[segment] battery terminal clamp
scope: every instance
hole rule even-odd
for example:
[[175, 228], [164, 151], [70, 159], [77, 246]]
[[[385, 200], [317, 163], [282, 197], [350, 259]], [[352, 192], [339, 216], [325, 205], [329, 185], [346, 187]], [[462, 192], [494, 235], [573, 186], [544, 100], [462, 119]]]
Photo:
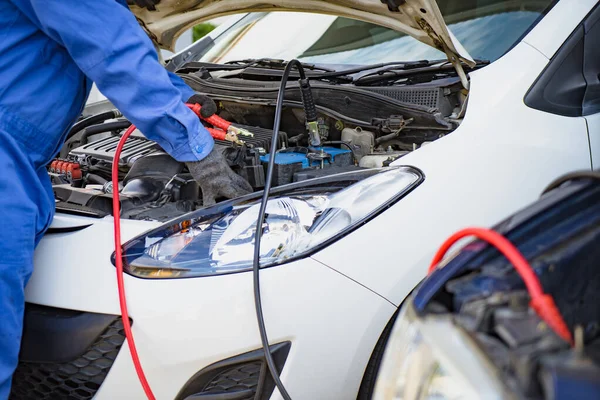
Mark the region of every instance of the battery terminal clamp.
[[207, 128], [212, 137], [217, 140], [225, 140], [239, 144], [244, 144], [243, 140], [240, 139], [240, 136], [253, 137], [253, 133], [243, 128], [239, 127], [217, 115], [213, 115], [207, 118], [202, 117], [200, 113], [201, 109], [201, 104], [187, 104], [188, 107], [200, 118], [214, 127], [215, 128]]

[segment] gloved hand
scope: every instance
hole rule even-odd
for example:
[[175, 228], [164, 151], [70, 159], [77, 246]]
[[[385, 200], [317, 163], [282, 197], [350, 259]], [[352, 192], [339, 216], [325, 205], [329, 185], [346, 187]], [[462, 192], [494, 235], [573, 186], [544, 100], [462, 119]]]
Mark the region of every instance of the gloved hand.
[[210, 97], [203, 95], [199, 94], [195, 94], [190, 97], [186, 103], [194, 104], [198, 104], [202, 107], [200, 113], [203, 118], [207, 118], [211, 116], [217, 112], [217, 107], [214, 101]]
[[199, 184], [202, 191], [204, 206], [215, 205], [217, 197], [225, 197], [230, 199], [242, 196], [252, 192], [252, 187], [246, 180], [232, 171], [223, 155], [218, 149], [214, 148], [205, 159], [195, 162], [187, 162], [186, 164], [190, 172], [194, 178]]
[[161, 0], [128, 0], [127, 4], [132, 5], [130, 4], [135, 4], [139, 7], [144, 8], [146, 8], [151, 11], [155, 11], [156, 10], [155, 5], [159, 3], [160, 3]]

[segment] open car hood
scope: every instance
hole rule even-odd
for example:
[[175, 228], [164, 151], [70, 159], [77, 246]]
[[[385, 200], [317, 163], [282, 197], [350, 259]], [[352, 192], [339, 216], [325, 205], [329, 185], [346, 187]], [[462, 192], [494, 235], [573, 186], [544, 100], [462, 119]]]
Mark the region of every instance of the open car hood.
[[295, 11], [327, 14], [361, 20], [402, 32], [445, 53], [450, 61], [461, 71], [460, 62], [473, 66], [473, 60], [447, 27], [435, 0], [271, 0], [267, 2], [259, 0], [161, 0], [153, 11], [130, 4], [131, 10], [143, 21], [159, 46], [173, 51], [176, 38], [184, 31], [200, 21], [230, 14], [252, 12], [281, 11]]

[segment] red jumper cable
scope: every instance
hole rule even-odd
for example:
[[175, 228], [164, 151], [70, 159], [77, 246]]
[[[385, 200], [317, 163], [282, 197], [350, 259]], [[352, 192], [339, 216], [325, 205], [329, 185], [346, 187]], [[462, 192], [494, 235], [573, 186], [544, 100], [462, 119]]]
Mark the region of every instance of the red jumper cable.
[[132, 124], [123, 135], [118, 144], [115, 154], [112, 166], [113, 200], [114, 238], [115, 244], [115, 264], [117, 272], [117, 280], [119, 300], [122, 321], [133, 364], [141, 384], [146, 395], [149, 400], [155, 400], [155, 397], [146, 378], [139, 358], [131, 329], [124, 286], [121, 238], [120, 217], [119, 180], [119, 159], [124, 145], [127, 139], [136, 128]]
[[[115, 263], [117, 275], [117, 280], [119, 300], [122, 321], [127, 341], [134, 367], [146, 396], [150, 400], [156, 400], [148, 382], [141, 364], [132, 332], [127, 305], [126, 298], [123, 275], [123, 266], [120, 221], [120, 202], [118, 189], [119, 185], [119, 160], [124, 144], [136, 128], [133, 124], [125, 132], [121, 138], [116, 149], [113, 161], [112, 168], [113, 197], [112, 202], [113, 209], [115, 252]], [[220, 140], [227, 140], [238, 143], [243, 143], [239, 140], [238, 135], [249, 136], [253, 134], [244, 129], [236, 127], [228, 121], [216, 115], [206, 118], [201, 118], [212, 125], [216, 128], [207, 128], [213, 138]], [[186, 104], [190, 109], [200, 117], [200, 112], [201, 106], [197, 104]]]
[[459, 240], [465, 237], [474, 236], [481, 240], [486, 242], [498, 249], [511, 263], [523, 280], [530, 295], [531, 299], [530, 305], [544, 322], [560, 337], [572, 345], [573, 341], [571, 333], [561, 314], [556, 305], [552, 296], [544, 293], [540, 282], [537, 276], [525, 258], [514, 245], [503, 236], [493, 230], [481, 228], [467, 228], [457, 232], [451, 236], [444, 242], [435, 255], [429, 267], [428, 274], [432, 273], [449, 249], [453, 245]]

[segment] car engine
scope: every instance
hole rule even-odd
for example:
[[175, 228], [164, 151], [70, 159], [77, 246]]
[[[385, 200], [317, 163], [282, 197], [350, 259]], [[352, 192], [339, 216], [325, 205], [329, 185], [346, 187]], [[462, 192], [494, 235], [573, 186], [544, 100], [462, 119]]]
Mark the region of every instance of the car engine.
[[[310, 147], [299, 90], [292, 85], [286, 91], [278, 148], [271, 149], [272, 129], [277, 82], [252, 82], [203, 76], [197, 73], [189, 73], [182, 76], [193, 89], [211, 96], [217, 104], [219, 116], [252, 133], [253, 137], [243, 137], [243, 143], [215, 140], [217, 149], [223, 153], [232, 169], [250, 183], [256, 192], [264, 187], [266, 167], [271, 152], [276, 151], [273, 184], [277, 186], [359, 169], [384, 167], [404, 155], [446, 135], [459, 125], [463, 100], [459, 78], [445, 78], [435, 85], [427, 84], [422, 88], [408, 87], [359, 87], [316, 83], [312, 88], [318, 115], [318, 133], [322, 142], [320, 147]], [[103, 217], [112, 213], [112, 198], [111, 165], [120, 136], [130, 124], [115, 110], [106, 114], [107, 118], [89, 116], [95, 123], [70, 134], [58, 157], [47, 166], [52, 180], [58, 211], [90, 216]], [[167, 154], [154, 142], [147, 139], [136, 130], [126, 143], [119, 160], [120, 180], [121, 218], [165, 221], [203, 206], [199, 187], [185, 167]]]

